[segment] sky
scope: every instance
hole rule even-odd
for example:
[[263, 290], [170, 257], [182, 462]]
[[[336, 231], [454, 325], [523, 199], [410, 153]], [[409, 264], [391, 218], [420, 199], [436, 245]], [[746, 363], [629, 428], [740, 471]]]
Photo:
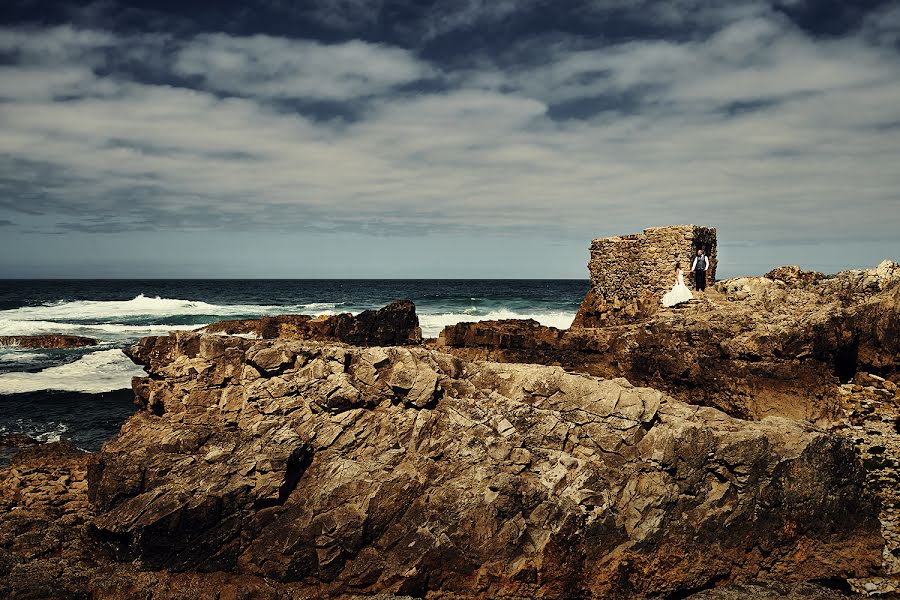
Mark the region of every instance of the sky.
[[708, 0], [310, 0], [49, 2], [44, 0], [5, 0], [0, 7], [0, 277], [197, 277], [586, 278], [589, 240], [671, 223], [718, 227], [720, 275], [758, 274], [787, 263], [832, 273], [900, 257], [900, 2]]

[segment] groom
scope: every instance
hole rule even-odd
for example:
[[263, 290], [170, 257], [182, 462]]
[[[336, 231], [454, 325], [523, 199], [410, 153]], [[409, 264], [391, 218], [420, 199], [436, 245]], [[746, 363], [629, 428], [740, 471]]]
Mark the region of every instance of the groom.
[[694, 274], [695, 282], [695, 286], [698, 291], [705, 291], [707, 280], [706, 273], [709, 266], [709, 259], [704, 255], [704, 251], [701, 249], [697, 249], [697, 255], [693, 260], [690, 272]]

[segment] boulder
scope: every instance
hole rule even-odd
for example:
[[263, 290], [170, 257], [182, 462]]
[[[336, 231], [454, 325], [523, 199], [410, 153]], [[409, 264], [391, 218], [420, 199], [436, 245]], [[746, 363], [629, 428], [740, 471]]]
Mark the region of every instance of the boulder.
[[67, 349], [98, 345], [98, 340], [91, 338], [71, 335], [51, 334], [45, 334], [43, 335], [24, 335], [0, 336], [0, 346], [17, 346], [25, 348], [46, 348]]
[[822, 279], [826, 276], [820, 272], [802, 270], [799, 266], [792, 266], [784, 266], [776, 268], [765, 274], [765, 278], [782, 282], [786, 284], [796, 286], [815, 282]]
[[441, 332], [436, 342], [437, 347], [487, 347], [509, 349], [551, 349], [559, 347], [565, 331], [543, 325], [532, 319], [524, 320], [508, 319], [474, 322], [463, 322], [445, 327]]
[[326, 315], [316, 318], [305, 315], [282, 315], [258, 319], [221, 321], [206, 326], [202, 330], [211, 333], [222, 333], [232, 335], [248, 335], [263, 339], [300, 339], [343, 342], [361, 346], [389, 346], [419, 344], [422, 339], [414, 304], [407, 299], [393, 302], [378, 310], [367, 310], [355, 315], [348, 313]]
[[88, 469], [89, 497], [95, 514], [90, 535], [117, 560], [171, 573], [216, 572], [314, 589], [319, 596], [349, 596], [356, 593], [441, 594], [460, 597], [641, 598], [746, 582], [763, 576], [789, 582], [864, 575], [880, 565], [882, 544], [876, 500], [862, 488], [863, 472], [850, 441], [796, 421], [774, 417], [755, 422], [737, 420], [715, 409], [689, 405], [653, 389], [537, 365], [469, 362], [425, 348], [365, 348], [310, 341], [225, 338], [222, 348], [200, 333], [182, 332], [142, 340], [128, 352], [150, 373], [137, 384], [151, 401], [94, 457]]

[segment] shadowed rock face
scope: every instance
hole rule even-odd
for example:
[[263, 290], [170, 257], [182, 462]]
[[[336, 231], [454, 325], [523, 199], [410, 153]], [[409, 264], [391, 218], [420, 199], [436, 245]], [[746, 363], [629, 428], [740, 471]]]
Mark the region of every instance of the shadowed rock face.
[[858, 369], [890, 377], [900, 377], [900, 266], [887, 260], [876, 268], [842, 273], [827, 277], [790, 267], [777, 268], [765, 277], [738, 278], [718, 283], [705, 294], [695, 293], [697, 300], [675, 309], [663, 309], [641, 323], [597, 328], [573, 327], [566, 332], [521, 322], [487, 322], [447, 327], [437, 343], [462, 358], [563, 365], [567, 369], [610, 377], [619, 376], [666, 391], [685, 401], [717, 407], [735, 416], [760, 419], [770, 414], [826, 423], [838, 415], [837, 382], [851, 378]]
[[0, 346], [18, 346], [28, 348], [59, 348], [64, 349], [97, 345], [98, 341], [96, 339], [79, 336], [67, 335], [49, 334], [46, 335], [0, 336]]
[[315, 318], [307, 315], [282, 315], [249, 320], [229, 320], [217, 322], [204, 327], [203, 331], [211, 333], [250, 334], [263, 339], [302, 339], [326, 341], [338, 341], [359, 346], [388, 346], [418, 344], [422, 339], [414, 304], [407, 299], [391, 303], [380, 309], [363, 311], [356, 316], [346, 313]]
[[780, 417], [745, 423], [706, 407], [690, 406], [654, 390], [533, 365], [472, 363], [422, 348], [356, 348], [335, 344], [281, 340], [259, 341], [189, 333], [142, 339], [129, 353], [151, 376], [134, 382], [143, 407], [96, 456], [88, 471], [93, 533], [118, 559], [171, 570], [219, 571], [315, 586], [324, 594], [359, 592], [453, 593], [468, 597], [504, 595], [557, 597], [637, 598], [760, 577], [797, 581], [862, 574], [880, 563], [881, 541], [875, 501], [861, 489], [863, 473], [847, 440]]

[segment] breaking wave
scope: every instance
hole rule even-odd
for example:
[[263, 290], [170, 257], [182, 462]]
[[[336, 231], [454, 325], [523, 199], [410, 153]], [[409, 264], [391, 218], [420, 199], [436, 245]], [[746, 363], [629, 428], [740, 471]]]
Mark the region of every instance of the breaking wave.
[[16, 372], [0, 374], [0, 394], [12, 394], [48, 390], [54, 390], [89, 393], [102, 393], [131, 387], [131, 377], [145, 375], [144, 369], [134, 364], [120, 349], [110, 349], [90, 353], [73, 362], [47, 368], [37, 372]]
[[232, 316], [272, 314], [302, 311], [333, 311], [336, 307], [336, 303], [318, 303], [287, 305], [258, 305], [252, 304], [218, 305], [200, 301], [154, 297], [141, 294], [130, 300], [120, 301], [63, 301], [0, 311], [0, 318], [15, 321], [62, 321], [66, 322], [79, 321], [125, 321], [153, 319], [158, 320], [165, 318], [196, 315], [225, 317]]
[[424, 337], [437, 337], [444, 327], [462, 322], [473, 322], [506, 319], [532, 319], [537, 321], [542, 325], [563, 329], [568, 329], [575, 317], [575, 312], [560, 311], [548, 312], [519, 312], [501, 308], [484, 312], [480, 314], [474, 310], [467, 310], [460, 312], [436, 313], [437, 314], [420, 313], [418, 316]]

